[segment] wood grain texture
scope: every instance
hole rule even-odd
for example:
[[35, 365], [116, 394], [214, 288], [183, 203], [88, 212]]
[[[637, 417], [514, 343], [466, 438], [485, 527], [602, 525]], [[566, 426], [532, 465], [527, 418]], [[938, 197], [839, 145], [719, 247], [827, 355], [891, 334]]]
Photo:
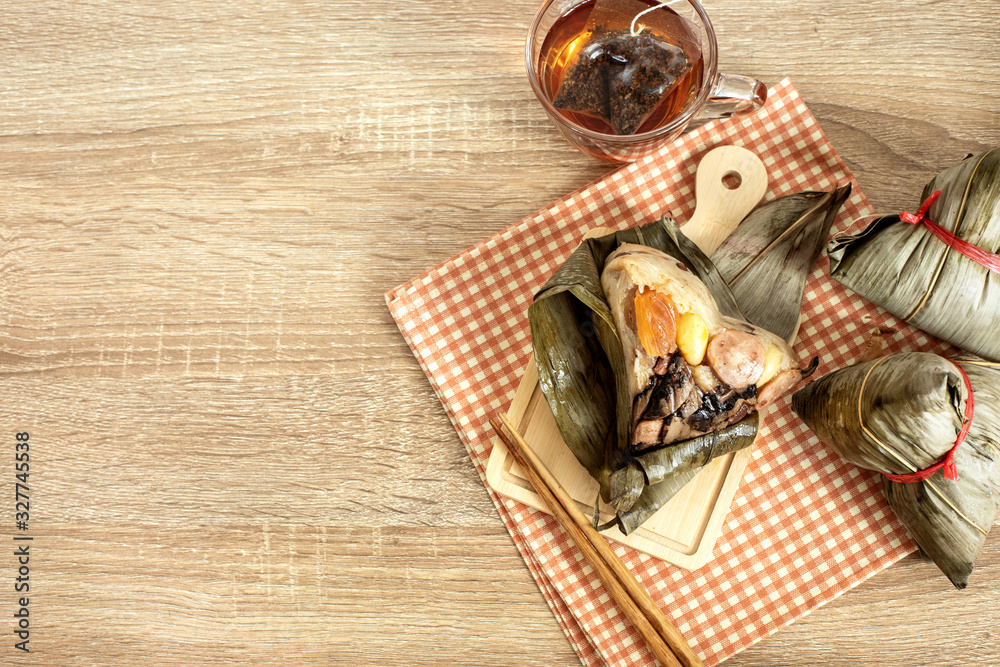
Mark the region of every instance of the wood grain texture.
[[[606, 172], [610, 167], [577, 154], [555, 133], [524, 80], [522, 46], [536, 0], [394, 3], [241, 0], [113, 3], [0, 1], [0, 449], [20, 430], [32, 432], [32, 654], [12, 649], [12, 556], [0, 557], [0, 663], [13, 664], [575, 665], [577, 659], [544, 602], [442, 410], [384, 306], [382, 293]], [[789, 0], [764, 3], [710, 0], [725, 70], [774, 82], [789, 75], [879, 212], [914, 207], [923, 184], [943, 166], [1000, 143], [1000, 46], [994, 1], [921, 2]], [[959, 665], [1000, 663], [995, 587], [1000, 583], [1000, 543], [989, 539], [969, 589], [955, 592], [932, 566], [912, 557], [729, 661], [733, 665]], [[0, 506], [4, 536], [12, 530], [12, 503]], [[0, 486], [13, 495], [13, 470], [4, 464]]]

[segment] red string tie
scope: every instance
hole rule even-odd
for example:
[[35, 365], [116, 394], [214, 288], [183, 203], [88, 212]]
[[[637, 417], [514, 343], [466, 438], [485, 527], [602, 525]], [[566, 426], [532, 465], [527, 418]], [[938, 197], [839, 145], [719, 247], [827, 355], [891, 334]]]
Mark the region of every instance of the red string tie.
[[895, 475], [883, 473], [885, 477], [893, 481], [903, 483], [912, 483], [924, 481], [931, 477], [934, 473], [943, 468], [945, 478], [952, 481], [959, 481], [959, 477], [954, 460], [955, 454], [958, 448], [964, 441], [970, 430], [974, 412], [974, 403], [973, 390], [970, 378], [962, 366], [953, 360], [950, 360], [962, 374], [967, 390], [968, 395], [963, 420], [963, 424], [954, 444], [941, 461], [927, 468], [912, 473]]
[[899, 215], [901, 220], [914, 225], [922, 223], [937, 237], [947, 245], [993, 272], [1000, 273], [1000, 255], [985, 250], [960, 238], [951, 232], [941, 227], [925, 216], [929, 209], [942, 193], [939, 189], [933, 193], [923, 202], [916, 215], [905, 211]]

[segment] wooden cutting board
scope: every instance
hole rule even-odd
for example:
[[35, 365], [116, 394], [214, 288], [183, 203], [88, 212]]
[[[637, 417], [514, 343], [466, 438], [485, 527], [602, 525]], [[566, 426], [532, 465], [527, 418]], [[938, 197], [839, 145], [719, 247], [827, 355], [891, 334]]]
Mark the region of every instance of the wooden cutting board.
[[[715, 459], [653, 516], [627, 537], [614, 527], [603, 533], [608, 537], [681, 567], [694, 570], [708, 562], [753, 448], [746, 449]], [[763, 197], [767, 182], [766, 170], [758, 157], [747, 149], [731, 146], [716, 148], [704, 156], [696, 174], [696, 209], [691, 220], [681, 228], [706, 254], [711, 254]], [[508, 411], [508, 417], [587, 516], [592, 515], [599, 486], [564, 444], [539, 384], [533, 357], [528, 363]], [[487, 469], [487, 480], [496, 493], [516, 499], [534, 508], [548, 511], [502, 443], [495, 438]], [[601, 502], [602, 522], [614, 516], [612, 510]], [[592, 230], [588, 235], [605, 233], [612, 230]]]

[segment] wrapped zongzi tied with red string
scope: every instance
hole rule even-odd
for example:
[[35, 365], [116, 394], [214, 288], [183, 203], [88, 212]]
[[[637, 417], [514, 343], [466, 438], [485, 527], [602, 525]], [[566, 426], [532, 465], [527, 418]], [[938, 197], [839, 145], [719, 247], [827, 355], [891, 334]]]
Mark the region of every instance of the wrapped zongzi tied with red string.
[[943, 171], [925, 187], [918, 212], [876, 217], [862, 233], [834, 238], [828, 246], [831, 277], [910, 324], [964, 349], [991, 360], [1000, 360], [1000, 338], [995, 330], [1000, 317], [1000, 216], [1000, 152], [999, 148], [979, 155], [971, 156], [958, 165]]
[[1000, 510], [1000, 364], [976, 359], [946, 359], [933, 353], [899, 353], [838, 370], [805, 386], [793, 395], [792, 408], [818, 437], [850, 463], [881, 473], [883, 495], [917, 544], [958, 588], [966, 587], [975, 560]]

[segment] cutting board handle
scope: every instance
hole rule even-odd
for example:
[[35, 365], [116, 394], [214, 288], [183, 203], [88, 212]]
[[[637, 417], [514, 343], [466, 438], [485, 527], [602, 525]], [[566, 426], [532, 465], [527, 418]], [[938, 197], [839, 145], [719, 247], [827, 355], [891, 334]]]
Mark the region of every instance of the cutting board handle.
[[696, 173], [696, 209], [690, 220], [682, 227], [682, 231], [707, 255], [711, 255], [765, 195], [767, 184], [767, 175], [765, 167], [759, 157], [747, 149], [735, 146], [722, 146], [711, 151], [702, 158]]

